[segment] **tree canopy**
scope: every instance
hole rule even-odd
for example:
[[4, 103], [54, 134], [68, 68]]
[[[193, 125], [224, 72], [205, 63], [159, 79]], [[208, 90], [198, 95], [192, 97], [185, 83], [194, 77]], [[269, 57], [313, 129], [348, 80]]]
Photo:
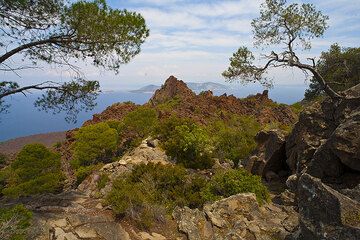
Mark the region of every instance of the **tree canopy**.
[[244, 83], [253, 82], [259, 82], [263, 85], [268, 86], [272, 86], [272, 81], [265, 76], [270, 67], [296, 67], [302, 70], [306, 74], [311, 73], [322, 89], [333, 99], [339, 99], [344, 97], [334, 90], [327, 82], [316, 66], [314, 58], [309, 58], [303, 61], [296, 52], [303, 50], [307, 50], [311, 48], [311, 40], [321, 37], [328, 27], [327, 21], [330, 18], [317, 10], [313, 4], [302, 3], [302, 4], [295, 3], [287, 4], [286, 0], [267, 0], [261, 6], [259, 17], [254, 19], [251, 24], [253, 29], [254, 37], [254, 44], [256, 47], [277, 46], [284, 50], [280, 52], [271, 51], [271, 53], [263, 56], [266, 61], [264, 65], [254, 63], [255, 57], [248, 47], [242, 46], [233, 55], [230, 59], [230, 65], [228, 69], [223, 72], [223, 76], [230, 81], [239, 80]]
[[[329, 84], [334, 90], [338, 91], [342, 91], [354, 86], [360, 83], [360, 48], [342, 48], [337, 44], [333, 44], [328, 51], [322, 53], [316, 65], [316, 67], [319, 72], [324, 78], [327, 84]], [[314, 98], [319, 95], [323, 94], [323, 90], [320, 85], [316, 80], [317, 79], [311, 78], [309, 87], [305, 93], [305, 99], [309, 100]]]
[[[75, 77], [71, 82], [63, 83], [47, 81], [27, 86], [20, 86], [17, 82], [0, 80], [0, 112], [4, 112], [9, 106], [5, 101], [5, 97], [18, 93], [25, 93], [30, 90], [47, 90], [36, 102], [35, 106], [43, 110], [56, 112], [65, 111], [68, 115], [67, 120], [76, 120], [75, 115], [82, 109], [90, 109], [94, 107], [94, 101], [99, 91], [99, 82], [86, 80], [76, 64], [77, 60], [91, 60], [92, 64], [117, 73], [121, 65], [127, 63], [140, 52], [140, 47], [149, 34], [144, 18], [138, 13], [125, 10], [113, 9], [107, 5], [105, 0], [86, 1], [82, 0], [69, 4], [62, 0], [39, 1], [35, 0], [0, 0], [0, 35], [2, 40], [0, 44], [0, 71], [12, 71], [18, 74], [20, 70], [37, 67], [40, 61], [58, 66], [62, 66], [71, 71]], [[23, 60], [31, 61], [31, 65], [16, 65], [12, 59], [15, 55], [20, 55]]]

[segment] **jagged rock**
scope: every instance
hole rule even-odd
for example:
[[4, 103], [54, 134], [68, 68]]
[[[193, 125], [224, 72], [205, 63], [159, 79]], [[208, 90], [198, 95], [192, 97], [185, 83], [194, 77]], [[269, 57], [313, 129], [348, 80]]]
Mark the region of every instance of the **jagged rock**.
[[256, 240], [277, 239], [285, 239], [290, 233], [294, 231], [298, 223], [296, 212], [290, 208], [286, 210], [273, 204], [267, 204], [260, 207], [257, 202], [254, 194], [250, 193], [246, 194], [238, 194], [215, 202], [204, 206], [203, 211], [196, 209], [193, 210], [186, 207], [181, 209], [177, 208], [173, 214], [178, 223], [179, 230], [187, 234], [189, 239], [252, 239]]
[[285, 137], [283, 133], [279, 131], [272, 130], [268, 132], [264, 131], [259, 132], [256, 137], [257, 147], [253, 154], [249, 158], [242, 162], [243, 167], [252, 173], [265, 177], [267, 173], [269, 180], [279, 179], [277, 173], [278, 173], [287, 169], [286, 161], [285, 142]]
[[341, 163], [354, 170], [360, 171], [360, 115], [360, 111], [354, 112], [350, 115], [350, 119], [346, 121], [336, 128], [336, 129], [332, 135], [328, 140], [330, 145], [329, 147], [336, 155], [339, 159]]
[[294, 127], [286, 142], [286, 153], [287, 157], [286, 161], [293, 174], [294, 173], [299, 172], [305, 168], [311, 160], [315, 152], [328, 136], [332, 133], [335, 128], [335, 124], [332, 121], [331, 117], [324, 117], [333, 115], [332, 103], [325, 102], [321, 104], [317, 102], [304, 110], [299, 116], [299, 120]]
[[[197, 240], [204, 239], [205, 235], [207, 235], [206, 231], [207, 227], [207, 221], [203, 212], [197, 209], [191, 209], [187, 207], [182, 208], [176, 207], [173, 212], [173, 217], [177, 222], [178, 226], [178, 230], [186, 234], [189, 240]], [[208, 239], [212, 239], [211, 235], [210, 238], [206, 238]]]
[[92, 120], [90, 120], [86, 121], [83, 125], [84, 126], [101, 122], [109, 120], [120, 120], [128, 113], [136, 109], [136, 108], [140, 106], [130, 102], [125, 102], [127, 103], [116, 103], [108, 107], [100, 114], [94, 114]]
[[300, 228], [301, 230], [300, 239], [304, 239], [325, 240], [329, 239], [334, 240], [338, 240], [342, 239], [353, 240], [360, 239], [360, 203], [353, 200], [322, 183], [320, 179], [315, 178], [307, 174], [303, 174], [299, 179], [298, 194], [300, 221]]

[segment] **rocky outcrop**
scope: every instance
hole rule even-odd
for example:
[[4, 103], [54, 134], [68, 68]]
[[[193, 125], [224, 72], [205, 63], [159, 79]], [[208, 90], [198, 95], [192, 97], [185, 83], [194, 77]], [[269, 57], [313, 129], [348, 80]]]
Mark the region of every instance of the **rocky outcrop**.
[[288, 174], [287, 173], [288, 168], [286, 162], [285, 137], [283, 133], [279, 131], [273, 130], [268, 132], [264, 131], [259, 132], [256, 137], [257, 147], [255, 151], [251, 155], [249, 158], [242, 162], [243, 167], [252, 173], [258, 175], [265, 177], [268, 180], [273, 180], [279, 178], [279, 174], [281, 176]]
[[[293, 173], [299, 173], [305, 170], [311, 175], [322, 179], [329, 178], [339, 178], [349, 169], [360, 172], [360, 99], [344, 100], [336, 104], [328, 100], [326, 100], [321, 103], [317, 103], [305, 110], [300, 116], [299, 121], [295, 126], [286, 143], [287, 164], [288, 164]], [[356, 97], [360, 94], [359, 85], [343, 93], [346, 95]]]
[[[287, 125], [294, 124], [296, 120], [296, 116], [288, 105], [278, 104], [269, 99], [267, 89], [262, 93], [250, 96], [243, 99], [239, 99], [232, 95], [228, 95], [224, 94], [220, 96], [214, 96], [211, 91], [206, 91], [197, 95], [182, 81], [171, 75], [165, 82], [160, 89], [157, 90], [146, 105], [157, 110], [160, 118], [166, 118], [174, 114], [183, 117], [190, 118], [199, 123], [206, 124], [210, 119], [217, 118], [230, 118], [231, 114], [244, 115], [250, 115], [255, 117], [260, 123], [265, 124], [275, 122]], [[121, 120], [125, 114], [135, 109], [138, 105], [127, 103], [118, 103], [109, 107], [100, 114], [95, 114], [92, 120], [87, 121], [84, 125], [96, 123], [112, 119]]]
[[[78, 186], [78, 190], [90, 196], [97, 197], [101, 197], [106, 195], [111, 189], [113, 180], [120, 176], [130, 172], [134, 165], [141, 164], [146, 164], [151, 163], [158, 164], [172, 164], [169, 160], [163, 149], [160, 148], [158, 144], [158, 140], [154, 139], [144, 139], [140, 145], [130, 152], [124, 155], [120, 160], [104, 165], [100, 170], [93, 173], [89, 176]], [[109, 181], [104, 188], [100, 189], [98, 187], [98, 183], [100, 180], [102, 175], [106, 175], [108, 177]]]
[[261, 206], [257, 203], [255, 195], [251, 193], [247, 194], [238, 194], [215, 202], [204, 206], [203, 211], [197, 209], [181, 208], [174, 209], [173, 216], [178, 224], [178, 229], [186, 234], [189, 240], [234, 239], [252, 239], [256, 240], [259, 239], [263, 240], [270, 239], [285, 239], [290, 233], [294, 232], [297, 225], [297, 213], [290, 207], [286, 207], [272, 204], [268, 204]]
[[137, 105], [131, 102], [127, 102], [123, 103], [116, 103], [106, 108], [102, 113], [98, 114], [94, 114], [92, 119], [87, 121], [82, 124], [85, 126], [91, 124], [93, 124], [109, 120], [119, 120], [123, 118], [126, 114], [136, 109], [139, 105]]
[[165, 82], [160, 89], [156, 90], [149, 102], [151, 105], [155, 105], [160, 104], [175, 98], [189, 99], [195, 97], [196, 94], [189, 88], [187, 87], [186, 83], [181, 80], [179, 80], [175, 77], [174, 76], [170, 76]]
[[322, 183], [320, 179], [315, 178], [307, 174], [303, 174], [299, 179], [298, 190], [298, 196], [300, 220], [300, 229], [301, 231], [299, 239], [307, 240], [308, 239], [327, 239], [336, 240], [340, 239], [355, 240], [360, 239], [360, 203], [340, 193], [328, 186]]
[[[292, 239], [336, 240], [345, 239], [353, 240], [360, 239], [360, 98], [333, 103], [327, 99], [320, 103], [316, 103], [308, 108], [301, 114], [298, 122], [286, 142], [287, 163], [293, 174], [288, 179], [286, 183], [290, 190], [296, 193], [299, 210], [300, 230]], [[360, 84], [343, 93], [349, 97], [360, 97]]]

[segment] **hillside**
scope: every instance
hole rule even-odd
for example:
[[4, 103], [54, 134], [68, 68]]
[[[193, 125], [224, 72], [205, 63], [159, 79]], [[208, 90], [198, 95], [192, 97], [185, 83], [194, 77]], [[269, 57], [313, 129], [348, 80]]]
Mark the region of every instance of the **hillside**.
[[[229, 118], [228, 114], [245, 115], [250, 115], [255, 117], [261, 124], [276, 123], [288, 125], [296, 122], [296, 116], [289, 106], [277, 103], [268, 98], [268, 94], [266, 90], [262, 94], [258, 94], [241, 99], [231, 95], [227, 96], [226, 94], [219, 96], [214, 96], [210, 90], [197, 95], [183, 81], [179, 80], [173, 76], [170, 76], [160, 89], [156, 90], [152, 97], [146, 105], [157, 110], [160, 118], [166, 118], [173, 114], [182, 117], [190, 118], [200, 123], [205, 124], [212, 119], [217, 118]], [[121, 104], [114, 104], [101, 113], [94, 115], [93, 119], [84, 124], [95, 123], [112, 119], [119, 120], [129, 111], [133, 110], [136, 106], [134, 104], [125, 103]]]
[[16, 153], [22, 149], [26, 144], [35, 143], [40, 143], [48, 147], [52, 147], [56, 143], [64, 141], [66, 137], [66, 132], [54, 132], [52, 133], [37, 134], [35, 135], [27, 136], [13, 139], [0, 143], [0, 153], [11, 155]]
[[[130, 102], [114, 104], [84, 123], [82, 127], [67, 132], [65, 141], [57, 145], [54, 152], [40, 145], [26, 146], [14, 160], [14, 164], [0, 171], [0, 203], [6, 206], [14, 206], [13, 211], [24, 205], [23, 214], [30, 210], [34, 216], [26, 235], [31, 239], [50, 239], [54, 240], [69, 239], [170, 240], [174, 239], [189, 240], [228, 239], [279, 240], [338, 240], [342, 239], [357, 240], [360, 236], [360, 217], [359, 113], [359, 101], [345, 100], [335, 105], [328, 99], [312, 102], [298, 115], [299, 108], [273, 102], [266, 92], [240, 99], [230, 95], [214, 96], [210, 90], [197, 95], [182, 81], [170, 76], [143, 107]], [[360, 85], [342, 93], [357, 98], [360, 94]], [[332, 237], [324, 238], [329, 231]]]

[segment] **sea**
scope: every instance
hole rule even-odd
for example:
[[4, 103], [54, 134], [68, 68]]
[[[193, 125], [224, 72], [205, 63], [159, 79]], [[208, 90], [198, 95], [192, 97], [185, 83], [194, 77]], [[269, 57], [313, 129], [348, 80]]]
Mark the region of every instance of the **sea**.
[[[34, 101], [38, 98], [39, 94], [28, 94], [26, 97], [22, 95], [16, 95], [6, 99], [8, 104], [12, 104], [8, 113], [0, 114], [0, 142], [19, 137], [42, 133], [64, 131], [79, 127], [83, 124], [84, 121], [91, 119], [93, 114], [102, 112], [107, 107], [115, 103], [120, 102], [131, 101], [138, 104], [145, 104], [151, 97], [153, 93], [134, 93], [127, 91], [113, 91], [111, 92], [102, 92], [97, 99], [97, 105], [93, 110], [86, 112], [80, 112], [75, 123], [69, 123], [65, 121], [65, 114], [61, 113], [57, 114], [47, 113], [43, 111], [39, 111], [33, 106]], [[303, 99], [304, 92], [306, 87], [304, 86], [286, 86], [277, 86], [269, 91], [269, 97], [279, 103], [291, 104]], [[262, 91], [262, 89], [251, 87], [245, 87], [226, 90], [227, 94], [242, 98]], [[224, 93], [224, 89], [223, 91], [214, 91], [214, 95], [220, 95]]]

